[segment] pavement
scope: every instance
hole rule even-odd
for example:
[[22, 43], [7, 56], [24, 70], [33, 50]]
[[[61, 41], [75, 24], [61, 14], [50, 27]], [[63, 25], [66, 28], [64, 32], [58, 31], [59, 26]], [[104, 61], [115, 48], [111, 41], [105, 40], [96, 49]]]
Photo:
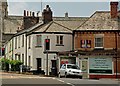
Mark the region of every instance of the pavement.
[[49, 78], [51, 77], [46, 77], [43, 75], [37, 75], [27, 74], [29, 73], [24, 74], [12, 72], [0, 72], [1, 78], [3, 79], [16, 78]]

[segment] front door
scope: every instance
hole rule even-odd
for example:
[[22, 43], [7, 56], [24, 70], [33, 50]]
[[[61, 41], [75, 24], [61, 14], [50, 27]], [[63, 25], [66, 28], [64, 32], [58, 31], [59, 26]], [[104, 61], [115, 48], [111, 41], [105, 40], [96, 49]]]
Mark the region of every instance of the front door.
[[86, 59], [81, 59], [80, 62], [80, 66], [83, 73], [83, 78], [88, 78], [88, 60]]
[[52, 64], [51, 71], [52, 75], [57, 75], [57, 61], [55, 60], [51, 60]]
[[37, 73], [40, 73], [41, 71], [41, 58], [37, 58]]

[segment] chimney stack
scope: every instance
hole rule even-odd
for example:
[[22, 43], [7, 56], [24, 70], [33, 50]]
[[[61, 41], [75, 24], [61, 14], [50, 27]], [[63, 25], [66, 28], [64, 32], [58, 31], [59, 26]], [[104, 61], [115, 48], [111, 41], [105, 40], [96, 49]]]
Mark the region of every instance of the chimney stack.
[[43, 10], [42, 15], [43, 21], [44, 23], [48, 23], [48, 22], [52, 21], [52, 12], [49, 6], [50, 5], [46, 5], [46, 9]]
[[68, 12], [65, 13], [65, 18], [68, 18]]
[[111, 14], [111, 18], [117, 18], [118, 16], [118, 2], [110, 2], [111, 8], [110, 12]]

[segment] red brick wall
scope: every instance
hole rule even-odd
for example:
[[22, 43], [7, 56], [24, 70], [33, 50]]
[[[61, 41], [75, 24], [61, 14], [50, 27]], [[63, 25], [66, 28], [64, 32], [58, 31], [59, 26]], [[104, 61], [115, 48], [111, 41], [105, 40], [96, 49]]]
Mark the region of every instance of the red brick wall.
[[[80, 40], [91, 40], [91, 49], [94, 49], [94, 42], [95, 36], [93, 35], [98, 34], [104, 34], [104, 48], [107, 49], [113, 49], [114, 48], [115, 50], [116, 46], [116, 42], [115, 33], [114, 32], [110, 32], [98, 33], [81, 33], [77, 32], [77, 34], [75, 36], [75, 41], [74, 39], [75, 46], [74, 44], [75, 49], [84, 49], [79, 47], [82, 47], [80, 45], [80, 43], [81, 45]], [[119, 40], [117, 44], [118, 44], [118, 45], [120, 49], [120, 43], [119, 45], [120, 41], [120, 37], [119, 36]], [[90, 50], [90, 49], [89, 48], [89, 50]]]

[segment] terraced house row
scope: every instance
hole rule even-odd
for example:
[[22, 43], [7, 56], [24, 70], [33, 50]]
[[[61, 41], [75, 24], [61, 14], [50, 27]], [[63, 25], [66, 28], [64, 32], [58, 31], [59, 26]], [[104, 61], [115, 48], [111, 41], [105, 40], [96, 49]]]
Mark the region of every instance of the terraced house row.
[[[12, 38], [6, 42], [5, 47], [5, 58], [20, 60], [26, 65], [31, 67], [30, 71], [36, 71], [39, 73], [44, 73], [47, 75], [53, 74], [54, 70], [56, 75], [59, 70], [59, 66], [60, 68], [61, 64], [68, 63], [73, 63], [79, 65], [83, 72], [83, 77], [86, 78], [120, 78], [120, 67], [119, 69], [120, 61], [120, 12], [118, 9], [118, 2], [110, 2], [110, 11], [96, 11], [94, 14], [89, 17], [69, 17], [67, 12], [66, 14], [65, 12], [65, 17], [53, 17], [52, 15], [53, 13], [48, 4], [42, 13], [42, 17], [36, 16], [31, 12], [25, 10], [24, 15], [21, 20], [21, 25], [16, 25], [18, 26], [16, 34], [12, 36]], [[9, 18], [10, 17], [6, 17], [6, 21], [4, 22], [8, 22], [7, 18]], [[10, 24], [13, 21], [9, 21]]]

